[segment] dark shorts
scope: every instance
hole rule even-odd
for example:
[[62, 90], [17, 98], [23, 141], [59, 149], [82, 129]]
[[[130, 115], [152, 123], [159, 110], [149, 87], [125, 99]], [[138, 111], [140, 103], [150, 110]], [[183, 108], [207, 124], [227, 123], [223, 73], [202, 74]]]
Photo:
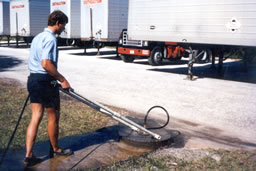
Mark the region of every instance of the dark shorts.
[[30, 74], [30, 76], [28, 78], [27, 85], [27, 89], [29, 93], [31, 103], [39, 103], [43, 105], [43, 106], [47, 108], [54, 107], [59, 107], [60, 104], [59, 89], [58, 87], [53, 85], [51, 82], [56, 80], [53, 77], [47, 74]]

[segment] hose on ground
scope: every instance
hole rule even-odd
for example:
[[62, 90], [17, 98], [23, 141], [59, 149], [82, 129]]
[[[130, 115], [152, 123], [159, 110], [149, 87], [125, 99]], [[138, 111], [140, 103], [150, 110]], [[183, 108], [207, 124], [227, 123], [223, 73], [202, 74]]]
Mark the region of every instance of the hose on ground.
[[5, 158], [5, 156], [6, 154], [9, 149], [9, 147], [13, 139], [15, 134], [18, 127], [23, 114], [28, 102], [30, 96], [28, 95], [25, 102], [21, 112], [20, 114], [14, 130], [8, 143], [7, 147], [3, 153], [0, 161], [0, 167], [3, 162]]

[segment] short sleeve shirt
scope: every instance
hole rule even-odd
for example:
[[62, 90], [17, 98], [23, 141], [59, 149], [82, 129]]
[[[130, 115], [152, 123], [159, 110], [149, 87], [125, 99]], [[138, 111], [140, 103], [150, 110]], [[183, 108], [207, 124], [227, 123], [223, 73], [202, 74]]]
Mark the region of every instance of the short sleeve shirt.
[[58, 58], [58, 53], [56, 37], [55, 35], [50, 29], [46, 28], [45, 28], [43, 32], [38, 34], [33, 40], [31, 44], [29, 60], [29, 69], [30, 73], [36, 73], [47, 74], [47, 71], [42, 67], [41, 62], [44, 58], [45, 59], [51, 60], [52, 64], [57, 68]]

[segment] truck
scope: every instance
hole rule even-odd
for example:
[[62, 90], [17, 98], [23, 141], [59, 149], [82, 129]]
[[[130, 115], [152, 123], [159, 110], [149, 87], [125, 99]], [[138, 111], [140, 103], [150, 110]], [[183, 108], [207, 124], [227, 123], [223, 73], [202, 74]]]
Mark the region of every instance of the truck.
[[60, 10], [64, 13], [66, 14], [69, 19], [69, 21], [66, 26], [64, 31], [60, 36], [61, 40], [59, 39], [58, 41], [63, 43], [67, 45], [76, 45], [80, 43], [81, 34], [80, 19], [81, 15], [80, 10], [80, 0], [51, 0], [50, 3], [50, 11], [52, 12], [56, 10]]
[[81, 0], [81, 40], [86, 41], [92, 42], [95, 47], [100, 48], [106, 45], [117, 46], [120, 35], [122, 29], [127, 28], [128, 12], [128, 0]]
[[10, 0], [10, 36], [21, 37], [25, 38], [24, 39], [27, 43], [31, 41], [34, 36], [43, 31], [43, 29], [47, 27], [48, 16], [50, 12], [50, 4], [49, 0]]
[[188, 57], [190, 66], [196, 61], [203, 62], [209, 62], [211, 58], [213, 66], [215, 57], [219, 56], [219, 69], [221, 69], [224, 55], [230, 56], [235, 53], [241, 52], [248, 54], [255, 52], [256, 40], [256, 1], [252, 0], [229, 0], [225, 1], [219, 0], [210, 1], [198, 0], [160, 0], [156, 1], [148, 0], [129, 0], [128, 25], [127, 30], [123, 30], [119, 43], [118, 53], [125, 62], [132, 62], [134, 59], [144, 57], [148, 58], [149, 63], [153, 65], [160, 65], [163, 59], [167, 59], [176, 60], [182, 57]]

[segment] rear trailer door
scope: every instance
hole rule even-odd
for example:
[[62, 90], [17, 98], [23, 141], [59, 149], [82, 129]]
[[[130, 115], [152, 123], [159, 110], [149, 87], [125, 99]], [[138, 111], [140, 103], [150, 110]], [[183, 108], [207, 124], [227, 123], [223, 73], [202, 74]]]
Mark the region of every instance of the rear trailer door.
[[55, 10], [60, 10], [68, 16], [69, 21], [66, 26], [65, 30], [60, 36], [60, 37], [65, 38], [72, 39], [81, 37], [80, 28], [80, 6], [80, 0], [51, 0], [51, 12], [53, 12]]
[[82, 0], [81, 3], [81, 37], [87, 39], [93, 37], [95, 40], [108, 39], [108, 7], [109, 1], [107, 0]]
[[10, 32], [11, 36], [17, 36], [15, 35], [22, 36], [30, 36], [30, 31], [29, 8], [29, 1], [27, 0], [11, 0], [10, 3]]
[[60, 36], [60, 37], [64, 38], [68, 38], [70, 37], [71, 27], [71, 20], [70, 22], [71, 17], [70, 6], [71, 0], [51, 0], [51, 12], [52, 12], [56, 10], [60, 10], [64, 13], [66, 14], [69, 19], [69, 22], [66, 24], [65, 31], [62, 32]]

